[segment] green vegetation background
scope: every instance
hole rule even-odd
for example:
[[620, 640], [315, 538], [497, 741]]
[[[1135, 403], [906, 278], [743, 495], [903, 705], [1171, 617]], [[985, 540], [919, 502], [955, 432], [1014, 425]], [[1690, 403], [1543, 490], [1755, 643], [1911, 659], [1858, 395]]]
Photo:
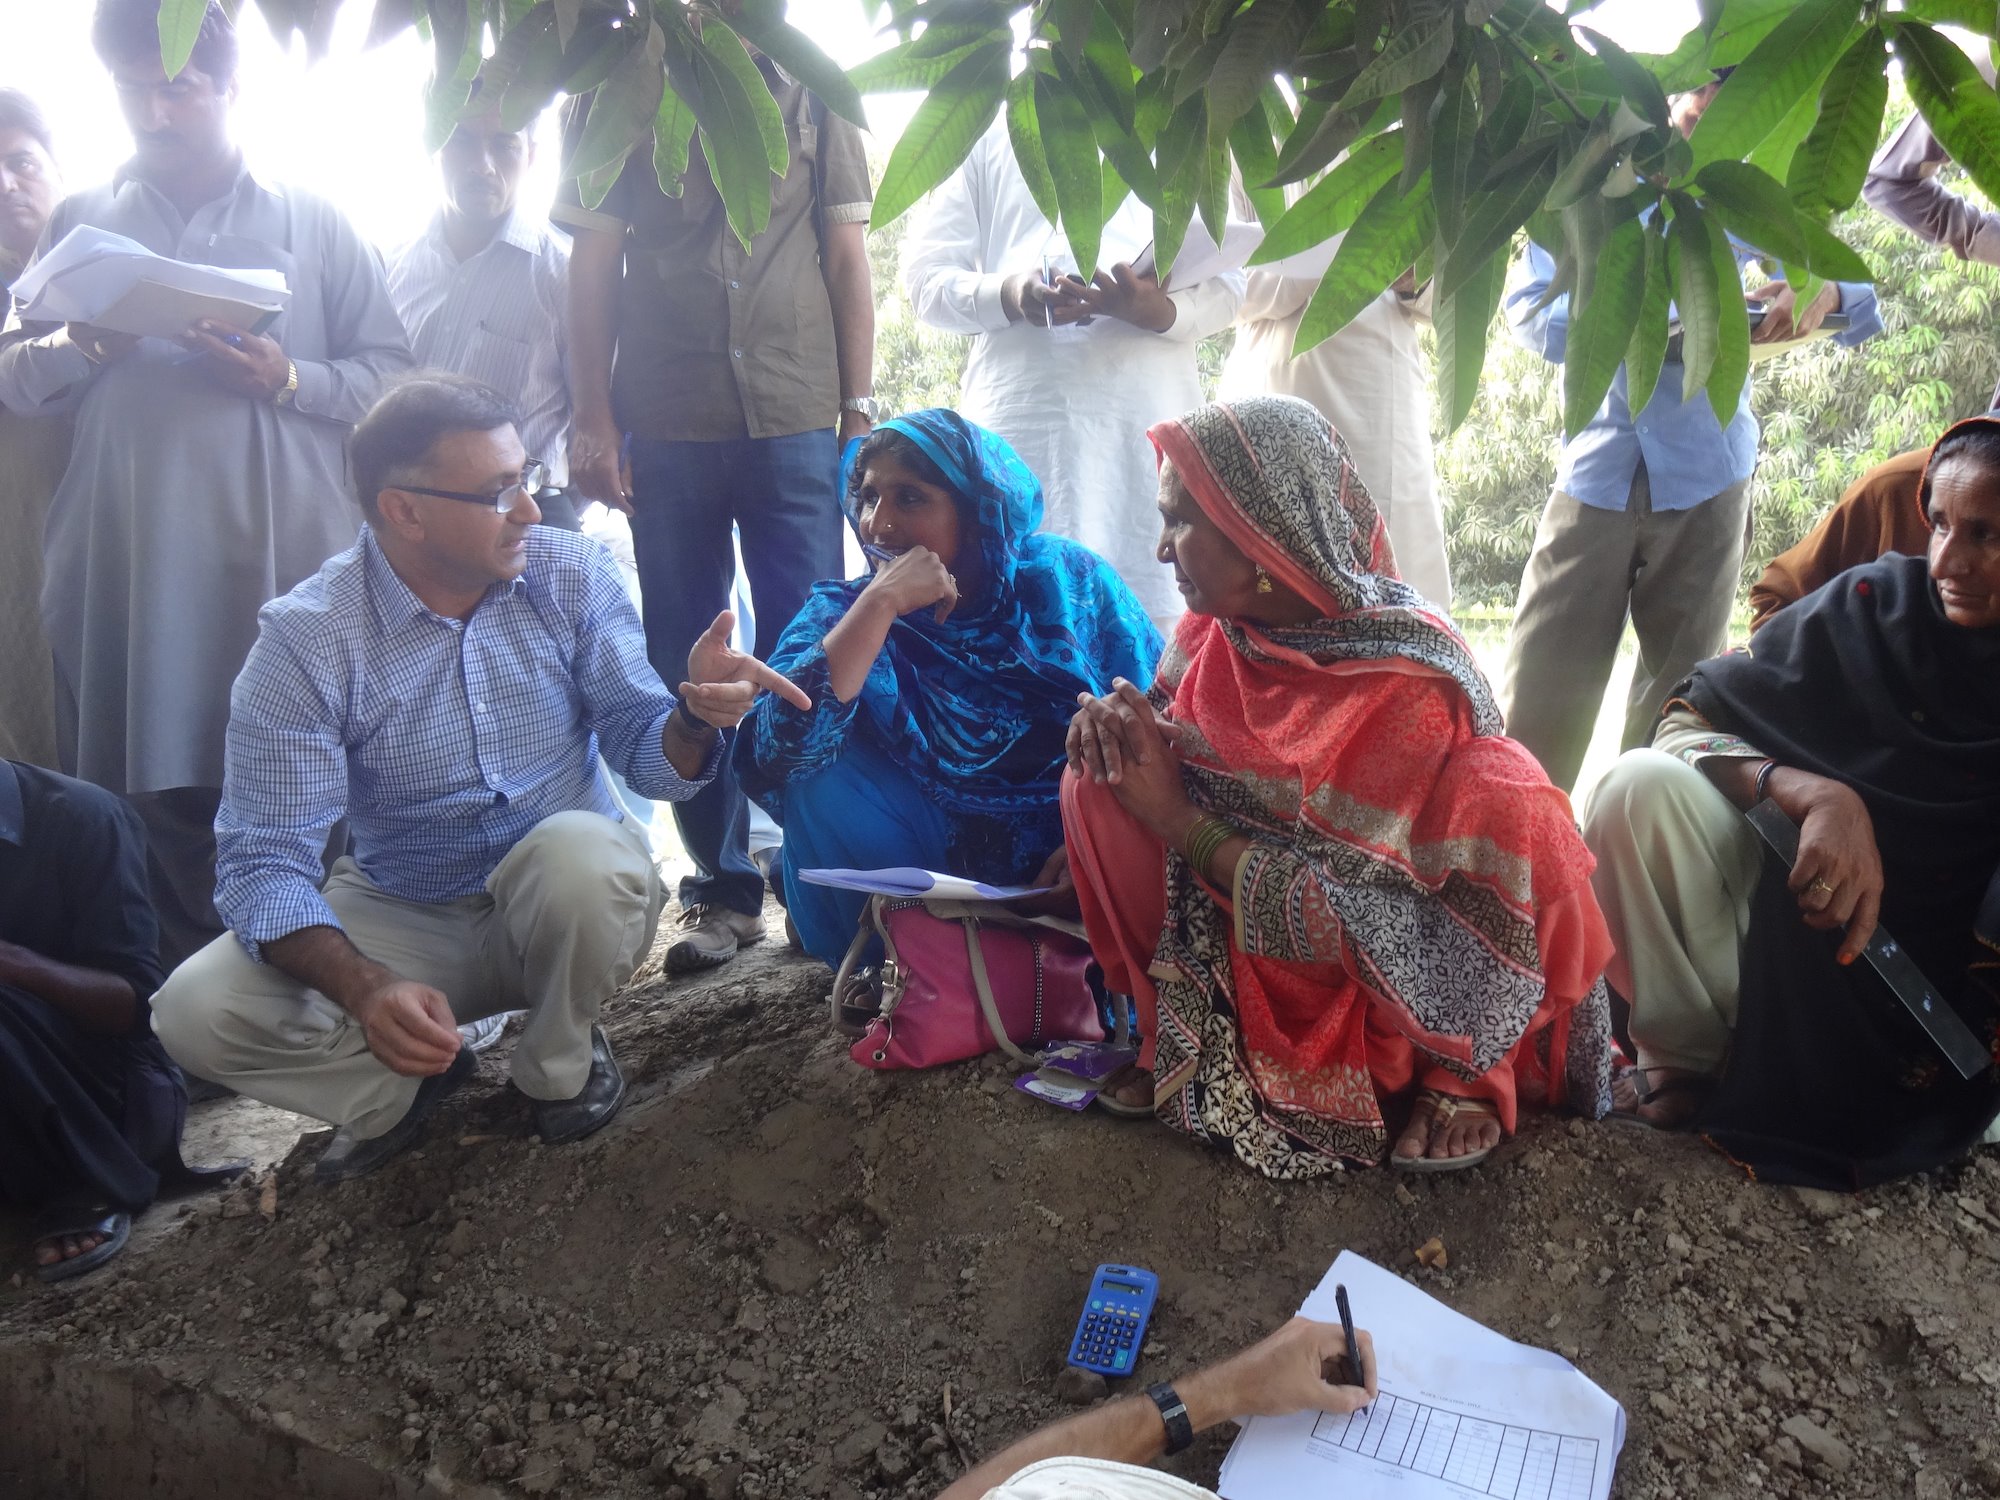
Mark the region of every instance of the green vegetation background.
[[[1876, 268], [1885, 331], [1853, 351], [1822, 342], [1756, 368], [1751, 401], [1762, 430], [1759, 465], [1753, 484], [1754, 530], [1744, 577], [1752, 580], [1770, 558], [1803, 535], [1863, 470], [1903, 450], [1930, 443], [1948, 422], [1987, 408], [2000, 368], [2000, 272], [1927, 245], [1861, 204], [1832, 226]], [[1510, 613], [1539, 516], [1552, 484], [1561, 436], [1562, 383], [1556, 367], [1523, 350], [1495, 323], [1478, 402], [1457, 434], [1439, 437], [1437, 465], [1459, 614], [1474, 617]], [[918, 323], [900, 284], [900, 249], [910, 216], [869, 238], [878, 302], [875, 390], [889, 413], [956, 402], [968, 340]], [[1234, 330], [1205, 341], [1199, 351], [1205, 386], [1212, 391]], [[1899, 88], [1887, 116], [1891, 133], [1911, 111]], [[1963, 175], [1948, 167], [1944, 180], [1953, 190], [1979, 197]]]

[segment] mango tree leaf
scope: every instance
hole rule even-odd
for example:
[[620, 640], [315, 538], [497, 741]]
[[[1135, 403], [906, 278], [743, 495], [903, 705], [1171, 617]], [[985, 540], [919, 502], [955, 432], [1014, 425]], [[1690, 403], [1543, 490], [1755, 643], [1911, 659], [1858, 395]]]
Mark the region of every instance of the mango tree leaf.
[[1727, 424], [1735, 414], [1749, 373], [1749, 332], [1746, 301], [1742, 294], [1741, 272], [1727, 234], [1711, 224], [1708, 245], [1714, 262], [1718, 295], [1718, 320], [1715, 358], [1706, 382], [1707, 397], [1719, 423]]
[[784, 121], [764, 76], [735, 32], [723, 22], [711, 18], [699, 33], [698, 44], [720, 68], [734, 75], [754, 116], [770, 172], [782, 178], [789, 170], [790, 154]]
[[1708, 222], [1697, 204], [1684, 193], [1670, 195], [1675, 211], [1668, 238], [1675, 276], [1675, 300], [1682, 325], [1683, 401], [1691, 400], [1707, 381], [1716, 361], [1723, 288], [1719, 287], [1711, 241], [1722, 236]]
[[1446, 430], [1455, 430], [1468, 416], [1478, 394], [1487, 338], [1505, 286], [1508, 256], [1498, 252], [1466, 275], [1452, 296], [1436, 300], [1434, 322], [1438, 366], [1437, 384], [1444, 401]]
[[[1439, 93], [1443, 77], [1443, 71], [1402, 91], [1398, 99], [1403, 134], [1404, 162], [1400, 181], [1403, 192], [1411, 191], [1416, 182], [1429, 167], [1432, 153], [1431, 125], [1432, 108]], [[1446, 71], [1452, 66], [1448, 59]]]
[[1969, 59], [1955, 44], [1926, 25], [1889, 18], [1885, 22], [1895, 55], [1902, 64], [1905, 84], [1937, 140], [1991, 200], [2000, 200], [2000, 97], [1980, 78]]
[[1785, 189], [1777, 181], [1750, 163], [1712, 162], [1695, 177], [1708, 206], [1734, 234], [1759, 252], [1805, 267], [1828, 279], [1865, 281], [1873, 279], [1862, 259], [1820, 226], [1799, 213]]
[[[1441, 239], [1448, 247], [1458, 236], [1469, 187], [1478, 119], [1476, 101], [1461, 68], [1447, 68], [1433, 108], [1431, 156], [1432, 179]], [[1483, 357], [1483, 336], [1479, 347]]]
[[1888, 95], [1887, 54], [1880, 31], [1868, 27], [1838, 60], [1821, 89], [1817, 119], [1793, 157], [1786, 177], [1787, 189], [1802, 212], [1822, 220], [1852, 204], [1859, 195], [1879, 137]]
[[1196, 169], [1196, 152], [1205, 135], [1205, 119], [1198, 96], [1177, 107], [1159, 134], [1157, 152], [1159, 175], [1160, 204], [1153, 213], [1155, 267], [1172, 267], [1197, 207], [1200, 186]]
[[1254, 103], [1276, 70], [1292, 61], [1313, 17], [1297, 0], [1254, 0], [1250, 7], [1233, 21], [1205, 84], [1211, 136], [1223, 136]]
[[503, 129], [521, 130], [544, 110], [557, 92], [563, 67], [562, 48], [558, 37], [553, 5], [543, 0], [505, 30], [493, 55], [480, 67], [484, 90], [497, 91]]
[[[1228, 220], [1230, 192], [1230, 160], [1227, 139], [1209, 136], [1197, 159], [1202, 173], [1197, 189], [1197, 206], [1203, 223], [1216, 246], [1223, 244]], [[1163, 264], [1158, 268], [1163, 277], [1169, 266]]]
[[1103, 184], [1099, 153], [1090, 119], [1076, 93], [1049, 75], [1037, 74], [1034, 86], [1036, 109], [1054, 193], [1060, 212], [1060, 225], [1066, 237], [1079, 275], [1087, 281], [1096, 269], [1103, 228]]
[[1644, 300], [1645, 234], [1637, 221], [1628, 219], [1611, 230], [1599, 254], [1592, 295], [1579, 306], [1573, 298], [1564, 362], [1564, 415], [1566, 436], [1575, 437], [1600, 407], [1628, 351]]
[[1353, 82], [1341, 103], [1351, 105], [1395, 94], [1440, 70], [1452, 50], [1454, 38], [1453, 19], [1449, 10], [1439, 10], [1391, 33], [1389, 41]]
[[995, 40], [962, 60], [934, 87], [912, 117], [891, 154], [872, 209], [871, 228], [889, 224], [959, 167], [1000, 110], [1008, 83], [1011, 42]]
[[1060, 211], [1042, 142], [1034, 94], [1036, 71], [1031, 67], [1014, 76], [1009, 84], [1006, 99], [1006, 118], [1010, 141], [1018, 167], [1038, 210], [1052, 225], [1058, 221]]
[[1139, 113], [1135, 99], [1121, 104], [1113, 102], [1114, 84], [1102, 78], [1093, 58], [1086, 58], [1083, 72], [1079, 74], [1059, 51], [1052, 58], [1053, 74], [1065, 90], [1074, 94], [1088, 113], [1099, 150], [1110, 160], [1124, 183], [1149, 207], [1158, 207], [1160, 188], [1154, 164], [1137, 132]]
[[1306, 309], [1294, 337], [1293, 355], [1304, 353], [1345, 326], [1421, 256], [1435, 234], [1435, 210], [1426, 179], [1415, 193], [1402, 194], [1396, 181], [1383, 184], [1348, 231]]
[[1303, 251], [1349, 229], [1384, 184], [1398, 178], [1401, 157], [1400, 132], [1392, 131], [1370, 138], [1303, 195], [1272, 225], [1248, 261], [1254, 267]]
[[782, 68], [818, 96], [830, 110], [866, 130], [868, 123], [860, 93], [843, 69], [812, 40], [780, 17], [753, 21], [748, 11], [735, 27]]
[[1654, 128], [1667, 129], [1670, 121], [1667, 98], [1659, 80], [1639, 61], [1614, 41], [1589, 28], [1578, 28], [1578, 34], [1586, 41], [1610, 75], [1626, 102]]
[[434, 49], [433, 73], [427, 87], [425, 136], [426, 150], [436, 152], [448, 139], [470, 96], [472, 83], [480, 64], [481, 19], [477, 12], [477, 0], [432, 0], [428, 10]]
[[1323, 103], [1307, 103], [1280, 151], [1277, 166], [1267, 186], [1280, 186], [1305, 179], [1325, 167], [1388, 115], [1388, 105], [1371, 101], [1350, 109], [1333, 109]]
[[1246, 113], [1231, 129], [1229, 143], [1246, 196], [1259, 222], [1268, 229], [1287, 210], [1283, 191], [1252, 185], [1264, 183], [1275, 169], [1276, 153], [1274, 135], [1290, 123], [1282, 98], [1273, 86], [1268, 86], [1259, 108]]
[[912, 55], [912, 44], [904, 44], [865, 60], [847, 72], [850, 80], [860, 94], [890, 93], [931, 89], [957, 65], [982, 47], [989, 46], [997, 39], [988, 29], [981, 27], [960, 27], [963, 41], [952, 50], [930, 55]]
[[1673, 290], [1669, 279], [1663, 216], [1656, 212], [1646, 221], [1643, 232], [1642, 300], [1626, 355], [1628, 406], [1633, 413], [1641, 412], [1652, 398], [1659, 379], [1668, 342]]
[[691, 140], [698, 121], [693, 110], [672, 87], [663, 90], [654, 128], [654, 162], [656, 177], [663, 191], [674, 198], [681, 195], [689, 159]]
[[1548, 193], [1547, 202], [1550, 208], [1561, 209], [1599, 190], [1622, 153], [1621, 144], [1611, 131], [1612, 110], [1606, 105], [1588, 128], [1577, 148], [1557, 175]]
[[554, 0], [557, 19], [559, 40], [566, 50], [574, 38], [585, 0]]
[[1129, 135], [1135, 131], [1137, 110], [1136, 85], [1124, 38], [1107, 10], [1098, 5], [1081, 60], [1073, 61], [1065, 56], [1057, 72], [1078, 77], [1095, 95], [1122, 132]]
[[1510, 243], [1515, 233], [1541, 205], [1557, 170], [1554, 141], [1543, 142], [1543, 149], [1491, 190], [1475, 195], [1467, 204], [1463, 228], [1438, 270], [1437, 293], [1440, 297], [1454, 293], [1466, 276]]
[[[763, 133], [753, 103], [736, 71], [722, 63], [709, 47], [677, 38], [667, 57], [677, 91], [683, 91], [682, 77], [692, 80], [682, 94], [694, 110], [700, 129], [701, 148], [712, 180], [723, 203], [731, 229], [745, 249], [769, 223], [771, 170]], [[768, 91], [758, 74], [757, 89], [768, 97]]]
[[1814, 82], [1772, 130], [1745, 159], [1779, 181], [1788, 178], [1791, 163], [1817, 117], [1823, 78]]
[[1959, 26], [1989, 38], [2000, 36], [2000, 7], [1991, 0], [1903, 0], [1901, 12], [1933, 24]]
[[1847, 45], [1858, 13], [1854, 0], [1803, 0], [1744, 58], [1707, 107], [1690, 140], [1697, 165], [1720, 159], [1742, 160], [1777, 126], [1807, 92], [1815, 87]]
[[207, 0], [161, 0], [157, 21], [163, 70], [168, 79], [176, 78], [188, 64], [207, 12]]
[[665, 43], [660, 27], [653, 22], [643, 42], [629, 45], [610, 75], [592, 97], [584, 130], [563, 170], [566, 175], [582, 176], [621, 162], [656, 119], [665, 83], [662, 65]]

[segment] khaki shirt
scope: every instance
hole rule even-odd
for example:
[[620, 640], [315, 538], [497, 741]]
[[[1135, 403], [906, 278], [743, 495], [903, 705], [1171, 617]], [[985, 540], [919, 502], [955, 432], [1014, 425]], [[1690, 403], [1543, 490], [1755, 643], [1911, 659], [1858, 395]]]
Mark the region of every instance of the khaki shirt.
[[[791, 161], [784, 178], [773, 178], [770, 223], [746, 252], [732, 231], [696, 137], [678, 200], [661, 192], [647, 142], [634, 149], [614, 186], [596, 210], [583, 208], [575, 182], [565, 182], [551, 218], [569, 228], [623, 234], [625, 249], [612, 394], [619, 427], [642, 439], [708, 441], [782, 436], [833, 426], [838, 418], [840, 391], [832, 310], [821, 266], [820, 223], [866, 222], [873, 200], [859, 129], [819, 105], [804, 87], [767, 62], [760, 64], [786, 125]], [[566, 145], [574, 147], [588, 105], [580, 100], [565, 118]]]

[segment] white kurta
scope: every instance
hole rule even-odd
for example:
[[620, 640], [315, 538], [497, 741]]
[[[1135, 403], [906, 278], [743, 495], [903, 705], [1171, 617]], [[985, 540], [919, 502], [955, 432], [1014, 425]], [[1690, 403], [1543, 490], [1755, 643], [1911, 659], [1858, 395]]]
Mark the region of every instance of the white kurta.
[[1387, 290], [1342, 330], [1294, 360], [1292, 342], [1318, 280], [1253, 269], [1238, 317], [1238, 337], [1223, 371], [1219, 392], [1225, 399], [1264, 394], [1286, 394], [1308, 401], [1325, 415], [1347, 443], [1359, 473], [1382, 514], [1402, 578], [1420, 594], [1449, 610], [1451, 590], [1430, 428], [1431, 405], [1417, 330], [1418, 303]]
[[[1232, 271], [1169, 293], [1178, 310], [1174, 326], [1158, 335], [1103, 317], [1084, 327], [1050, 329], [1007, 322], [1000, 287], [1011, 274], [1040, 271], [1045, 255], [1069, 265], [1068, 243], [1038, 210], [1017, 168], [1002, 120], [980, 141], [957, 174], [938, 189], [914, 225], [903, 249], [903, 281], [918, 316], [936, 328], [976, 335], [962, 381], [959, 411], [1008, 440], [1041, 482], [1046, 500], [1045, 530], [1078, 541], [1111, 563], [1164, 632], [1184, 609], [1170, 570], [1158, 562], [1157, 461], [1145, 430], [1202, 404], [1195, 344], [1231, 324], [1244, 291], [1245, 275]], [[1151, 211], [1130, 197], [1106, 226], [1100, 265], [1132, 260], [1151, 240]]]

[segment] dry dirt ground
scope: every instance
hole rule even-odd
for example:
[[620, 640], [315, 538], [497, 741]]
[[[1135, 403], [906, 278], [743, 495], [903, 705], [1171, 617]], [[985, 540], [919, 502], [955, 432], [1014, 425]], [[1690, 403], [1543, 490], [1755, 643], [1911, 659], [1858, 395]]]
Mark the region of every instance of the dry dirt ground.
[[[0, 1282], [0, 1495], [239, 1496], [879, 1497], [932, 1494], [976, 1456], [1062, 1411], [1055, 1377], [1089, 1271], [1102, 1260], [1150, 1266], [1164, 1287], [1140, 1375], [1156, 1379], [1226, 1351], [1288, 1316], [1343, 1246], [1369, 1256], [1500, 1331], [1568, 1354], [1626, 1404], [1632, 1423], [1614, 1494], [1636, 1500], [1689, 1496], [2000, 1495], [2000, 1161], [1988, 1153], [1946, 1173], [1852, 1198], [1759, 1187], [1697, 1142], [1556, 1118], [1533, 1121], [1480, 1171], [1432, 1180], [1370, 1170], [1299, 1185], [1273, 1184], [1158, 1127], [1064, 1113], [1019, 1095], [995, 1059], [922, 1075], [876, 1076], [851, 1065], [823, 1023], [824, 974], [769, 943], [703, 981], [642, 980], [607, 1013], [632, 1089], [622, 1118], [582, 1146], [541, 1149], [504, 1077], [505, 1043], [442, 1114], [425, 1148], [366, 1180], [327, 1191], [309, 1180], [316, 1134], [244, 1188], [154, 1210], [144, 1243], [112, 1270], [63, 1288]], [[1228, 1436], [1218, 1433], [1171, 1466], [1212, 1482]], [[1412, 1252], [1436, 1235], [1450, 1265], [1424, 1270]], [[265, 1143], [290, 1139], [290, 1124], [263, 1112]]]

